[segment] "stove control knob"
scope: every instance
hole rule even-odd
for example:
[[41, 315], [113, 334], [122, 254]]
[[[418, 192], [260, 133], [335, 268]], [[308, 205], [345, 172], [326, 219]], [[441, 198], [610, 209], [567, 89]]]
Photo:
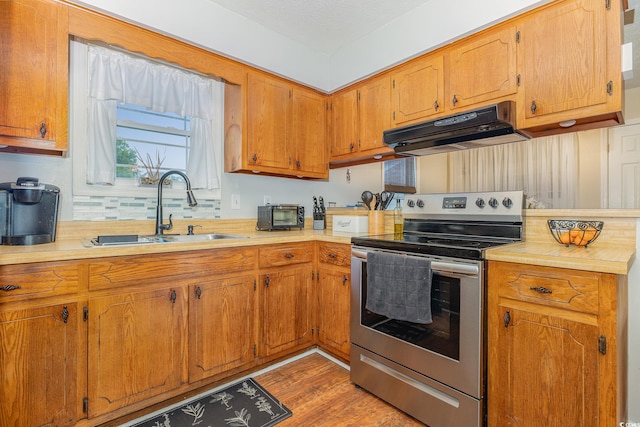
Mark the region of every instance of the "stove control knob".
[[485, 206], [485, 202], [484, 199], [480, 198], [478, 198], [475, 203], [477, 207], [482, 208], [486, 207]]
[[508, 197], [505, 197], [502, 202], [503, 206], [507, 208], [511, 208], [513, 204], [512, 200]]
[[491, 197], [488, 202], [489, 206], [491, 206], [493, 208], [497, 208], [499, 204], [499, 203], [496, 198]]
[[420, 199], [418, 199], [416, 203], [417, 207], [419, 208], [423, 208], [425, 204], [424, 205], [424, 201]]
[[415, 206], [415, 202], [411, 199], [408, 199], [407, 204], [408, 207], [413, 208]]

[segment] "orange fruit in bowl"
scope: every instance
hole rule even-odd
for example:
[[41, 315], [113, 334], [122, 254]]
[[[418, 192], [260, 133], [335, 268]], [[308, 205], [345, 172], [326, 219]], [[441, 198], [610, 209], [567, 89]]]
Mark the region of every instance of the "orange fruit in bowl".
[[575, 229], [570, 230], [573, 234], [574, 230], [578, 230], [573, 236], [571, 240], [574, 245], [580, 246], [584, 246], [588, 244], [591, 240], [595, 238], [597, 231], [594, 227], [589, 227], [585, 230]]
[[559, 241], [563, 244], [569, 245], [572, 241], [572, 239], [571, 235], [569, 231], [564, 231], [566, 232], [561, 233], [559, 237]]

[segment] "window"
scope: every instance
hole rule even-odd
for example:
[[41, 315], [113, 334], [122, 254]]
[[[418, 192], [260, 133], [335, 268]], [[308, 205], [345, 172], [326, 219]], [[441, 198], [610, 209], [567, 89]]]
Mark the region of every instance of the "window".
[[[186, 173], [190, 149], [190, 119], [174, 113], [158, 113], [142, 107], [128, 104], [119, 104], [117, 108], [116, 145], [116, 178], [139, 179], [144, 184], [152, 184], [157, 182], [162, 174], [169, 170], [178, 170]], [[181, 179], [177, 175], [171, 179]]]
[[[141, 179], [156, 170], [159, 175], [169, 170], [178, 170], [186, 173], [199, 198], [219, 200], [221, 196], [222, 149], [224, 138], [224, 83], [197, 73], [134, 54], [73, 40], [71, 44], [70, 106], [71, 122], [74, 195], [92, 196], [139, 197], [154, 197], [156, 193], [150, 186], [140, 185]], [[183, 197], [181, 178], [174, 174], [171, 178], [173, 189], [167, 188], [169, 197]], [[151, 171], [146, 170], [144, 163], [150, 166]]]
[[416, 159], [412, 157], [390, 160], [384, 162], [384, 186], [386, 191], [390, 191], [396, 193], [416, 193]]

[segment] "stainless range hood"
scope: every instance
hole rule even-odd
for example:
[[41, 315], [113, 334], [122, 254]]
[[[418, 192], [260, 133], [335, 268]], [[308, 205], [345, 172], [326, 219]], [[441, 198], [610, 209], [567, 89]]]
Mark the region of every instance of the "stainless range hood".
[[515, 101], [505, 101], [500, 103], [484, 107], [471, 111], [390, 130], [384, 131], [383, 136], [384, 143], [392, 147], [397, 154], [418, 156], [458, 150], [477, 148], [492, 145], [525, 140], [529, 138], [515, 130]]

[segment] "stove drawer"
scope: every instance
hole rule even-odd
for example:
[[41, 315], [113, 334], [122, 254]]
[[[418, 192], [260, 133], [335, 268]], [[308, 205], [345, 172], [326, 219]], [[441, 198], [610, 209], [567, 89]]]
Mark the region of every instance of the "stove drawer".
[[498, 296], [506, 298], [591, 314], [598, 314], [599, 287], [603, 274], [592, 272], [501, 262], [489, 262], [489, 278], [488, 287], [498, 286]]

